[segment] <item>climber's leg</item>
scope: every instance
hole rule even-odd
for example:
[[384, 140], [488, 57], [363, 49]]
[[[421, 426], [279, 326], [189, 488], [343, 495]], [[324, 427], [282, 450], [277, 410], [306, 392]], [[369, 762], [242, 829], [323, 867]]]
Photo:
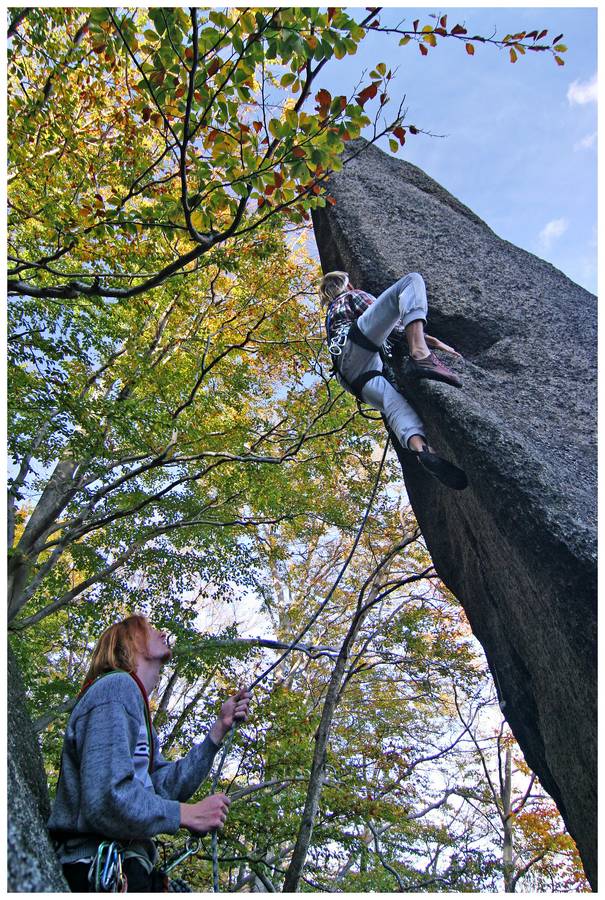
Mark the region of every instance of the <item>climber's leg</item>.
[[423, 325], [426, 321], [428, 311], [426, 289], [422, 276], [417, 273], [409, 273], [379, 295], [376, 301], [357, 319], [357, 324], [364, 335], [376, 345], [381, 345], [387, 338], [396, 324], [401, 323], [406, 329], [414, 324], [418, 327], [414, 330], [415, 340], [417, 334], [423, 335]]
[[[367, 382], [362, 391], [362, 399], [375, 409], [384, 414], [389, 426], [396, 436], [403, 447], [407, 449], [409, 440], [416, 438], [420, 439], [420, 450], [426, 443], [426, 439], [424, 427], [420, 418], [405, 398], [383, 377], [376, 377]], [[418, 444], [418, 439], [413, 443]]]
[[437, 455], [428, 443], [421, 420], [405, 398], [383, 377], [376, 377], [367, 382], [362, 391], [362, 397], [369, 405], [383, 413], [389, 426], [397, 437], [401, 445], [415, 454], [419, 462], [426, 471], [448, 487], [458, 490], [464, 489], [468, 483], [465, 473], [455, 465]]

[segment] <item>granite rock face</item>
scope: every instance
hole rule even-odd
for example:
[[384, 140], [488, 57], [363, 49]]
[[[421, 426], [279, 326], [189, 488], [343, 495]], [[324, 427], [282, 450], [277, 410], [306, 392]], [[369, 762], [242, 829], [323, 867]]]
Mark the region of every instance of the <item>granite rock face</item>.
[[9, 646], [8, 655], [8, 758], [7, 781], [7, 854], [8, 892], [70, 892], [58, 863], [45, 824], [50, 813], [50, 805], [46, 778], [40, 749], [25, 706], [25, 697], [20, 672]]
[[504, 706], [504, 713], [530, 765], [554, 799], [580, 851], [592, 887], [596, 890], [596, 761], [596, 298], [545, 261], [497, 237], [481, 219], [416, 167], [369, 146], [356, 156], [364, 141], [347, 144], [345, 168], [329, 181], [336, 205], [314, 211], [313, 219], [323, 270], [346, 269], [355, 285], [376, 295], [406, 273], [416, 271], [425, 277], [429, 301], [427, 332], [454, 346], [467, 358], [464, 368], [454, 362], [465, 383], [462, 390], [434, 382], [404, 383], [400, 359], [393, 364], [395, 380], [423, 418], [431, 444], [468, 473], [469, 487], [461, 493], [449, 491], [424, 472], [409, 453], [397, 449], [409, 497], [440, 577], [459, 599], [485, 652]]

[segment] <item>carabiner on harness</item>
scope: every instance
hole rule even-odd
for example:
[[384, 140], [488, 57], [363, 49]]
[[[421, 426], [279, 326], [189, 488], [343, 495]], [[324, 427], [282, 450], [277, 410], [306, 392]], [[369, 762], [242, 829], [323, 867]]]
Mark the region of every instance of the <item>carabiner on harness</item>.
[[328, 346], [329, 351], [332, 357], [337, 357], [341, 355], [343, 349], [347, 339], [349, 328], [341, 330], [333, 336]]
[[94, 885], [95, 892], [127, 892], [127, 881], [123, 871], [123, 849], [116, 841], [99, 843], [96, 857], [93, 860], [89, 873], [89, 882]]

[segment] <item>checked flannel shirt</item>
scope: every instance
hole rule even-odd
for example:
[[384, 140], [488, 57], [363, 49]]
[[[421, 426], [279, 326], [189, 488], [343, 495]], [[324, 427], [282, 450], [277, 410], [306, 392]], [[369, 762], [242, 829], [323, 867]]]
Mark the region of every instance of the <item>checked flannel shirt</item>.
[[[326, 330], [329, 344], [333, 337], [352, 325], [369, 307], [377, 299], [372, 295], [357, 289], [353, 289], [344, 292], [334, 299], [329, 306], [326, 318]], [[390, 334], [404, 333], [402, 326], [396, 325]]]

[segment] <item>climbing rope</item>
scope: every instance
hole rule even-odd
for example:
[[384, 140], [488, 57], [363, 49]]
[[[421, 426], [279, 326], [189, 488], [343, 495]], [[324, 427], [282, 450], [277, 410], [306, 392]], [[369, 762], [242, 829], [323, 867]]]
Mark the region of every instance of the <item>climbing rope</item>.
[[[376, 495], [390, 442], [390, 436], [388, 436], [369, 500], [363, 517], [352, 546], [346, 559], [340, 570], [336, 579], [329, 592], [302, 630], [275, 661], [251, 683], [248, 689], [251, 692], [292, 652], [315, 623], [332, 597], [344, 575], [353, 557], [364, 530]], [[211, 795], [215, 794], [225, 761], [232, 745], [238, 723], [233, 722], [224, 745], [220, 759], [212, 780]], [[218, 838], [218, 832], [215, 828], [212, 833], [211, 840], [213, 884], [213, 892], [220, 892], [219, 879]]]

